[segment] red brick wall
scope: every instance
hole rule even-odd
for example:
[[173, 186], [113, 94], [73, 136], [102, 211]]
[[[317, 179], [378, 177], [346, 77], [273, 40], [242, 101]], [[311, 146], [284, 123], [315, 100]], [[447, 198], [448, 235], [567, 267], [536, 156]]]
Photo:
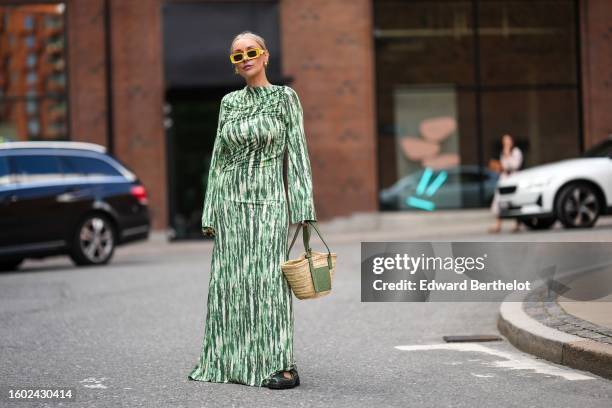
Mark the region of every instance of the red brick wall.
[[107, 132], [105, 72], [104, 37], [104, 0], [80, 0], [68, 2], [66, 12], [67, 21], [68, 77], [69, 96], [68, 94], [70, 136], [71, 140], [90, 142], [107, 146]]
[[134, 170], [142, 180], [149, 193], [149, 202], [153, 222], [152, 229], [166, 229], [168, 224], [165, 130], [163, 126], [163, 104], [164, 94], [162, 25], [161, 4], [159, 0], [112, 0], [112, 38], [114, 129], [115, 151], [118, 157]]
[[282, 62], [284, 74], [295, 78], [295, 82], [290, 84], [297, 92], [303, 105], [305, 128], [313, 172], [314, 195], [318, 218], [322, 220], [341, 215], [348, 215], [356, 211], [377, 211], [377, 181], [375, 115], [375, 95], [371, 0], [310, 0], [306, 2], [297, 0], [280, 1]]
[[612, 2], [608, 0], [580, 0], [581, 26], [582, 76], [584, 111], [584, 140], [586, 148], [606, 138], [612, 131]]

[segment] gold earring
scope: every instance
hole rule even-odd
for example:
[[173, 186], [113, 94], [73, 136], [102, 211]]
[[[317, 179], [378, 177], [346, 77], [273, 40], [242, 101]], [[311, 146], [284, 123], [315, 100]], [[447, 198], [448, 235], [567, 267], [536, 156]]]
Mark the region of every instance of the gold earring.
[[235, 68], [235, 74], [239, 74], [239, 72], [237, 68]]
[[268, 65], [268, 61], [266, 61], [264, 65], [267, 67]]

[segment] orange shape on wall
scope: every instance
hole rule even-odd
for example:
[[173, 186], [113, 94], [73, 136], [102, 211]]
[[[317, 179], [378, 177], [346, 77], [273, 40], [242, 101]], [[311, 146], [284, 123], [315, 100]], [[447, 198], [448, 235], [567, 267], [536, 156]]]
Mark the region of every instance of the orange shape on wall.
[[437, 117], [435, 118], [426, 119], [421, 122], [419, 130], [423, 138], [428, 141], [434, 143], [439, 143], [447, 139], [457, 128], [457, 123], [455, 119], [451, 117]]
[[403, 152], [406, 157], [411, 160], [416, 161], [420, 161], [427, 158], [432, 157], [439, 153], [440, 149], [440, 146], [414, 137], [405, 137], [400, 140], [400, 144]]

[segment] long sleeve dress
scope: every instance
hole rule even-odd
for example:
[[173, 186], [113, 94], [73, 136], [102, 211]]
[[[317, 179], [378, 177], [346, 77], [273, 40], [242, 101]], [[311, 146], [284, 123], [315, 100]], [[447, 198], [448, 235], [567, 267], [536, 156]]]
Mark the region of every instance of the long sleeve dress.
[[[267, 378], [275, 373], [296, 367], [293, 350], [293, 333], [294, 325], [292, 293], [281, 269], [281, 264], [286, 261], [288, 222], [295, 223], [305, 220], [316, 220], [313, 198], [311, 169], [303, 123], [303, 111], [297, 94], [291, 87], [273, 84], [268, 86], [247, 87], [228, 93], [222, 99], [202, 218], [202, 229], [213, 228], [215, 232], [202, 350], [198, 363], [187, 377], [192, 380], [239, 383], [254, 386], [265, 386]], [[288, 156], [287, 185], [288, 204], [283, 181], [283, 168], [285, 148]]]

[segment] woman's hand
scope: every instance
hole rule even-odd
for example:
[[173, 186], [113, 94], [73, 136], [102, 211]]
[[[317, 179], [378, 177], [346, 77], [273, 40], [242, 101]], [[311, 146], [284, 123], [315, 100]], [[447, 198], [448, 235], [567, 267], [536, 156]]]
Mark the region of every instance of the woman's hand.
[[489, 170], [490, 170], [497, 173], [501, 173], [503, 169], [502, 168], [501, 163], [499, 160], [495, 159], [491, 159], [489, 162], [488, 166]]
[[202, 230], [204, 235], [208, 237], [215, 237], [216, 235], [216, 233], [213, 227], [204, 227]]

